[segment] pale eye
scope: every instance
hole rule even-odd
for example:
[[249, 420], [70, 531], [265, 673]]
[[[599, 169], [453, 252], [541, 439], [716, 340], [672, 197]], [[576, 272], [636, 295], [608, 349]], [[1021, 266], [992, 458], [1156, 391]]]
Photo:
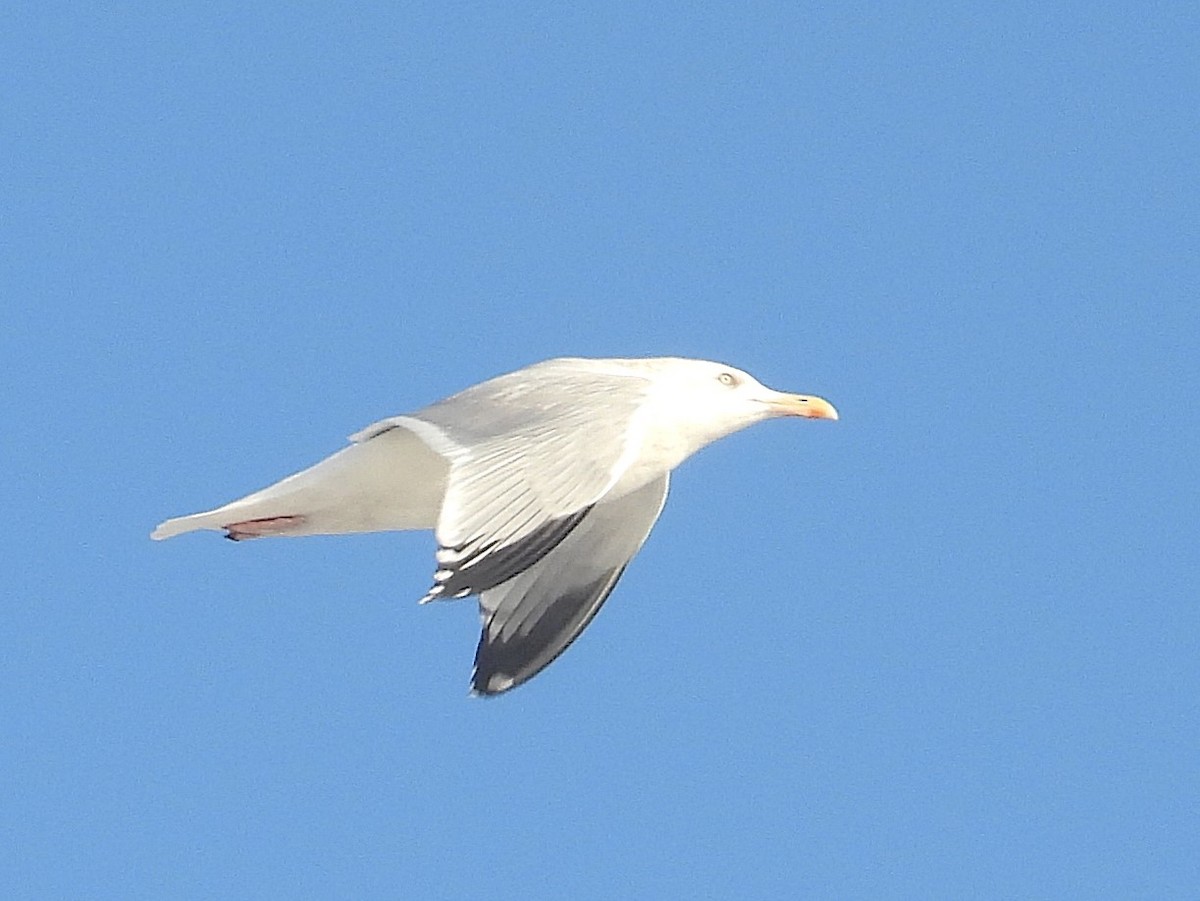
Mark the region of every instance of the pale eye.
[[723, 372], [718, 375], [717, 380], [723, 385], [730, 387], [735, 387], [738, 383], [738, 379], [732, 374], [728, 372]]

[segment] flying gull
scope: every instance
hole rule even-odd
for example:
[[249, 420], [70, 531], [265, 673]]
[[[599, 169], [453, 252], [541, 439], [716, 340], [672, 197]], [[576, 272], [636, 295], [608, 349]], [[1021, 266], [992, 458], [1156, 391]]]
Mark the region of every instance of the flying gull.
[[384, 419], [351, 436], [351, 445], [309, 468], [217, 509], [165, 521], [150, 536], [158, 540], [199, 529], [223, 530], [230, 539], [399, 530], [433, 529], [438, 544], [433, 585], [420, 602], [478, 596], [482, 626], [472, 680], [473, 693], [498, 694], [529, 680], [559, 656], [591, 621], [648, 535], [664, 504], [671, 471], [695, 452], [718, 439], [760, 421], [780, 416], [837, 419], [836, 409], [821, 397], [775, 392], [738, 369], [712, 362], [677, 358], [627, 359], [564, 358], [547, 361], [489, 380], [411, 414]]

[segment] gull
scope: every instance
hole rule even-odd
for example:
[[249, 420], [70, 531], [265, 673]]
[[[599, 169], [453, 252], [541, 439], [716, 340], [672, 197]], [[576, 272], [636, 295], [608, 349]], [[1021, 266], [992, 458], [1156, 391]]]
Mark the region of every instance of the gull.
[[199, 529], [224, 531], [229, 539], [402, 530], [434, 530], [437, 546], [433, 584], [420, 602], [477, 596], [482, 624], [471, 684], [474, 695], [497, 695], [529, 680], [556, 659], [590, 623], [645, 540], [665, 503], [671, 471], [704, 446], [760, 421], [786, 416], [837, 420], [836, 408], [820, 397], [774, 391], [741, 370], [720, 363], [680, 358], [614, 359], [561, 358], [549, 360], [485, 381], [413, 413], [380, 420], [350, 437], [351, 446], [268, 487], [213, 510], [167, 520], [150, 534], [156, 541]]

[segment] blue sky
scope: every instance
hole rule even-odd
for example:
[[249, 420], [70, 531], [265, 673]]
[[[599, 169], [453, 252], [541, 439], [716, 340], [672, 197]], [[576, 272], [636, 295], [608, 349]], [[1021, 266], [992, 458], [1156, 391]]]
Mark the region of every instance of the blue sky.
[[[0, 572], [0, 888], [6, 898], [425, 897], [1193, 898], [1200, 881], [1200, 551], [1197, 544], [1200, 239], [1200, 17], [1194, 4], [706, 4], [216, 4], [14, 7], [3, 13], [0, 328], [7, 564]], [[534, 682], [494, 701], [466, 697], [478, 621], [471, 602], [417, 607], [434, 567], [427, 533], [233, 543], [206, 534], [152, 544], [147, 533], [162, 518], [219, 504], [317, 460], [362, 426], [528, 362], [565, 356], [687, 355], [733, 362], [775, 387], [828, 396], [840, 423], [769, 422], [711, 447], [680, 468], [663, 518], [593, 626]]]

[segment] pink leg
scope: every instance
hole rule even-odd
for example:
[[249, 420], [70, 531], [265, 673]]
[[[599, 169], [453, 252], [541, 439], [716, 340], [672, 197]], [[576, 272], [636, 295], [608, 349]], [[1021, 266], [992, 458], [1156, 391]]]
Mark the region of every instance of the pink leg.
[[226, 525], [227, 533], [226, 537], [236, 541], [285, 533], [305, 522], [305, 516], [296, 515], [247, 520]]

